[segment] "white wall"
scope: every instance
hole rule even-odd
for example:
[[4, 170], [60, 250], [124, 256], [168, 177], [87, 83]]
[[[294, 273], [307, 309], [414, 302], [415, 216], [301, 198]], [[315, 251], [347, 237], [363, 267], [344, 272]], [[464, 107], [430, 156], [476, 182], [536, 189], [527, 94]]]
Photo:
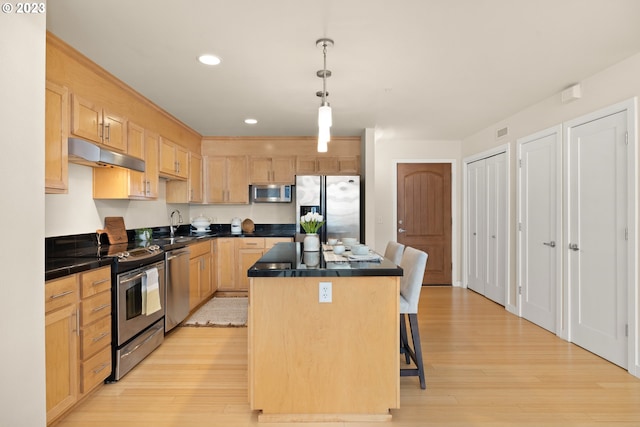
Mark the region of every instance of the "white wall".
[[188, 223], [190, 218], [203, 214], [217, 223], [229, 224], [233, 217], [250, 218], [256, 223], [295, 223], [295, 203], [234, 205], [204, 205], [166, 204], [166, 181], [161, 179], [159, 187], [159, 196], [157, 200], [139, 201], [131, 200], [94, 200], [92, 196], [92, 185], [93, 175], [91, 167], [69, 163], [69, 186], [67, 194], [49, 194], [45, 196], [45, 208], [46, 212], [45, 233], [46, 237], [90, 233], [104, 227], [104, 216], [123, 216], [126, 229], [163, 226], [169, 225], [169, 215], [175, 208], [181, 212], [184, 223]]
[[454, 263], [453, 280], [454, 284], [460, 281], [460, 263], [455, 261], [460, 259], [460, 246], [457, 238], [460, 232], [460, 184], [461, 179], [459, 163], [461, 156], [461, 141], [453, 141], [398, 140], [388, 136], [378, 134], [375, 139], [374, 148], [374, 190], [366, 195], [374, 199], [373, 206], [375, 211], [372, 215], [375, 220], [374, 224], [367, 223], [367, 236], [371, 235], [375, 236], [373, 242], [367, 241], [377, 252], [383, 252], [388, 241], [397, 239], [395, 222], [397, 193], [396, 185], [396, 164], [404, 162], [452, 162], [452, 170], [454, 174], [452, 182], [452, 203], [454, 219], [453, 239], [453, 259]]
[[[580, 82], [582, 89], [582, 98], [563, 104], [559, 93], [525, 109], [463, 140], [462, 149], [463, 158], [509, 142], [512, 154], [517, 152], [516, 140], [534, 133], [640, 95], [640, 53], [631, 57]], [[513, 172], [510, 178], [511, 194], [510, 214], [512, 228], [510, 246], [511, 265], [510, 266], [509, 291], [510, 295], [516, 295], [516, 247], [515, 243], [517, 222], [516, 209], [517, 176]], [[509, 127], [509, 136], [496, 140], [495, 135], [496, 129]], [[634, 348], [636, 359], [630, 359], [628, 364], [638, 363], [637, 357], [640, 353], [640, 348]], [[511, 158], [511, 171], [517, 171], [515, 154]], [[638, 295], [638, 283], [632, 282], [635, 289], [634, 295]], [[635, 301], [635, 308], [632, 312], [637, 313], [640, 301]], [[637, 346], [639, 342], [637, 334], [633, 340]], [[632, 325], [631, 330], [638, 330], [638, 325]]]
[[2, 208], [0, 214], [3, 242], [0, 246], [0, 340], [3, 350], [0, 356], [0, 426], [46, 426], [45, 391], [44, 311], [44, 107], [45, 81], [45, 39], [46, 23], [44, 14], [19, 15], [14, 13], [0, 13], [0, 105], [2, 153], [0, 163], [3, 185], [1, 190]]
[[[580, 82], [582, 89], [582, 97], [577, 100], [563, 104], [559, 93], [511, 116], [463, 140], [462, 145], [462, 158], [467, 157], [506, 143], [510, 144], [512, 153], [517, 153], [516, 140], [555, 125], [631, 98], [640, 94], [640, 53], [629, 58]], [[512, 224], [510, 248], [511, 252], [510, 281], [511, 290], [515, 292], [515, 264], [516, 260], [515, 251], [516, 202], [517, 176], [513, 172], [510, 178], [511, 196], [510, 214], [512, 219]], [[495, 136], [496, 130], [508, 126], [509, 132], [508, 136], [497, 140]], [[511, 159], [511, 171], [517, 171], [515, 154]]]

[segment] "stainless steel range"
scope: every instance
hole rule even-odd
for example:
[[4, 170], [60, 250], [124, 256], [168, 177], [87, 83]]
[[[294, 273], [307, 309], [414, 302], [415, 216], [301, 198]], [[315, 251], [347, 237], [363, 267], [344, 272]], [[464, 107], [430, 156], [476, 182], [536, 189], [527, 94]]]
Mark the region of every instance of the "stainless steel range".
[[113, 254], [114, 260], [112, 267], [112, 302], [113, 306], [112, 321], [112, 355], [113, 365], [112, 374], [106, 381], [116, 381], [120, 379], [161, 344], [164, 339], [165, 293], [165, 272], [164, 251], [157, 245], [134, 248]]

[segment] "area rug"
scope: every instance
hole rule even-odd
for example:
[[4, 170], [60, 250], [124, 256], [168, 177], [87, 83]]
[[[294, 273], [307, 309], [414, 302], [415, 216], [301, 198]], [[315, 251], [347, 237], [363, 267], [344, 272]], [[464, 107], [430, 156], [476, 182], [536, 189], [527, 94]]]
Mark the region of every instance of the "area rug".
[[230, 326], [239, 327], [246, 326], [247, 320], [247, 312], [248, 298], [244, 297], [215, 297], [206, 303], [184, 322], [182, 326], [203, 327], [225, 327]]

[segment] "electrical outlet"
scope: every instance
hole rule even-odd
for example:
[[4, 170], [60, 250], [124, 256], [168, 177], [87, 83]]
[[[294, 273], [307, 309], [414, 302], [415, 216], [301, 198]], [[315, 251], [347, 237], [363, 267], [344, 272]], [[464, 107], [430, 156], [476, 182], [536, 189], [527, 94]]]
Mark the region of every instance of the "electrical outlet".
[[332, 283], [330, 282], [320, 282], [319, 285], [319, 303], [331, 303], [332, 301]]

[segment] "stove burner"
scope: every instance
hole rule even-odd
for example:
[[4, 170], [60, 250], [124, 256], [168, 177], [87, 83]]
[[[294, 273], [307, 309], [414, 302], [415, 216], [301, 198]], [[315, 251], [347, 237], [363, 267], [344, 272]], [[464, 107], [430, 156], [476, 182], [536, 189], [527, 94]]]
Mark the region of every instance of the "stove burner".
[[132, 261], [143, 259], [154, 256], [161, 253], [161, 249], [159, 245], [151, 245], [147, 247], [136, 248], [126, 251], [120, 252], [116, 254], [117, 259], [121, 262]]

